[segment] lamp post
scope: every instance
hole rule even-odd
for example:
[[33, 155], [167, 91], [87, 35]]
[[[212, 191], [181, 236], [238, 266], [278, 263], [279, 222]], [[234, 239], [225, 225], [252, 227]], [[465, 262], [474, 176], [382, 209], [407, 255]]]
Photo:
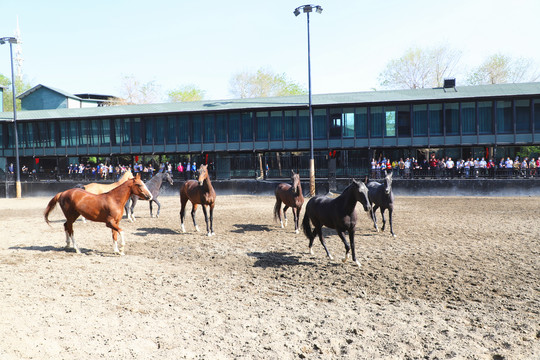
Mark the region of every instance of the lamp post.
[[2, 37], [0, 40], [0, 45], [4, 45], [7, 41], [10, 45], [11, 74], [12, 84], [12, 92], [13, 112], [14, 134], [15, 138], [16, 160], [16, 197], [21, 199], [20, 166], [19, 157], [18, 134], [17, 124], [16, 101], [15, 79], [14, 75], [13, 54], [13, 49], [12, 45], [17, 43], [17, 39], [14, 37]]
[[309, 18], [310, 14], [314, 9], [318, 14], [322, 13], [322, 7], [318, 5], [304, 5], [297, 7], [294, 11], [294, 15], [297, 16], [301, 13], [301, 10], [307, 14], [307, 27], [308, 49], [308, 85], [309, 111], [310, 133], [310, 195], [313, 196], [315, 195], [315, 165], [314, 156], [313, 133], [313, 119], [312, 102], [311, 79], [310, 51], [310, 28], [309, 26], [310, 22]]

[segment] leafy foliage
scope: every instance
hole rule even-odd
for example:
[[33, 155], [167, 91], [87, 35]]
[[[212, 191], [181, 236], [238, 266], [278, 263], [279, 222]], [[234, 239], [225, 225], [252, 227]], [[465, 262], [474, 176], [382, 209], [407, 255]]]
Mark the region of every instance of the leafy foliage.
[[467, 79], [467, 83], [471, 85], [496, 84], [505, 83], [517, 83], [527, 81], [536, 81], [540, 76], [540, 74], [534, 66], [534, 62], [530, 59], [521, 58], [513, 59], [509, 56], [498, 53], [490, 56], [479, 66], [469, 73]]
[[270, 70], [261, 68], [255, 73], [251, 73], [244, 71], [233, 75], [230, 81], [230, 92], [235, 96], [241, 98], [267, 97], [276, 96], [301, 95], [308, 92], [300, 85], [288, 79], [284, 73], [280, 74], [275, 74]]
[[199, 101], [204, 99], [205, 92], [194, 85], [186, 85], [174, 90], [173, 90], [168, 93], [169, 101], [172, 102], [182, 102]]

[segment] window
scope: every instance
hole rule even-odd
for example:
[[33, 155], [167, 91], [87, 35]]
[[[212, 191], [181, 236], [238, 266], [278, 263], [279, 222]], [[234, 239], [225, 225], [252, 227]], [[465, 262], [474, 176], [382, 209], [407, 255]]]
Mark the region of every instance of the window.
[[184, 144], [188, 143], [189, 139], [189, 116], [187, 115], [179, 115], [177, 118], [176, 135], [177, 133], [177, 142], [180, 144]]
[[326, 109], [313, 109], [313, 133], [314, 139], [326, 139], [327, 135], [326, 130]]
[[384, 135], [387, 137], [392, 137], [396, 136], [396, 114], [395, 107], [385, 107], [385, 131]]
[[216, 132], [216, 142], [220, 142], [222, 143], [227, 141], [227, 115], [223, 113], [218, 113], [220, 114], [216, 114], [215, 122], [216, 122], [215, 130]]
[[131, 121], [131, 127], [132, 133], [131, 131], [132, 140], [132, 144], [135, 145], [140, 145], [141, 143], [141, 119], [139, 118], [133, 118]]
[[492, 101], [485, 101], [483, 102], [478, 102], [478, 125], [480, 134], [493, 134], [493, 105]]
[[370, 129], [370, 133], [371, 137], [382, 137], [383, 127], [384, 121], [383, 108], [381, 107], [371, 107], [370, 110], [370, 125], [371, 125]]
[[215, 129], [214, 124], [214, 115], [212, 114], [208, 114], [204, 115], [204, 133], [203, 131], [204, 138], [204, 142], [207, 143], [212, 143], [215, 141], [214, 136]]
[[240, 141], [240, 121], [241, 117], [240, 113], [233, 113], [229, 114], [229, 131], [228, 133], [230, 142], [236, 142]]
[[298, 130], [297, 126], [296, 117], [296, 111], [285, 111], [284, 114], [284, 134], [285, 140], [293, 140], [297, 139]]
[[341, 138], [342, 130], [342, 112], [341, 108], [334, 108], [330, 110], [330, 118], [329, 137], [333, 139], [340, 138]]
[[310, 132], [309, 115], [309, 111], [307, 110], [299, 110], [298, 112], [299, 134], [299, 139], [310, 139]]
[[143, 118], [144, 136], [144, 144], [147, 145], [152, 145], [153, 143], [154, 137], [153, 128], [154, 130], [154, 125], [153, 118], [149, 117], [145, 118]]
[[476, 134], [476, 108], [474, 102], [466, 102], [461, 104], [462, 133], [465, 135], [471, 135]]
[[534, 121], [535, 133], [540, 133], [540, 99], [535, 99], [534, 102]]
[[516, 133], [527, 133], [531, 131], [531, 127], [530, 118], [531, 120], [530, 100], [525, 99], [515, 101], [516, 113]]
[[195, 114], [191, 116], [191, 143], [201, 143], [202, 137], [202, 115], [198, 114]]
[[268, 112], [257, 112], [256, 115], [257, 123], [256, 140], [261, 141], [267, 141], [268, 139], [268, 132], [269, 126], [268, 121], [269, 115], [268, 117]]
[[497, 128], [497, 132], [502, 134], [507, 133], [513, 133], [512, 105], [512, 101], [497, 101], [496, 104]]
[[167, 144], [175, 144], [177, 140], [176, 139], [176, 129], [177, 123], [176, 116], [168, 116], [167, 119], [167, 134], [166, 132], [167, 140]]
[[77, 145], [77, 121], [59, 121], [60, 139], [60, 146], [67, 146], [69, 147]]
[[367, 108], [363, 107], [359, 108], [355, 108], [355, 123], [354, 127], [355, 131], [355, 134], [357, 138], [366, 138], [367, 136]]
[[459, 135], [459, 103], [449, 103], [445, 105], [445, 115], [446, 135]]
[[111, 140], [110, 133], [111, 135], [110, 120], [108, 119], [102, 119], [97, 121], [101, 122], [100, 123], [100, 145], [109, 145], [111, 144]]
[[439, 135], [443, 135], [443, 127], [442, 104], [429, 104], [429, 125], [430, 135], [434, 136]]
[[271, 140], [281, 140], [282, 138], [282, 112], [280, 111], [272, 111], [270, 114], [270, 134]]
[[252, 113], [250, 112], [243, 112], [242, 115], [241, 129], [242, 133], [242, 141], [252, 141], [253, 139], [253, 126]]
[[79, 138], [79, 145], [88, 145], [88, 134], [89, 120], [80, 120], [79, 124], [78, 122], [79, 128], [78, 134]]
[[344, 109], [343, 110], [343, 137], [346, 138], [350, 138], [354, 137], [355, 123], [355, 117], [354, 108], [346, 108]]
[[401, 137], [405, 137], [405, 136], [409, 137], [411, 134], [411, 121], [410, 106], [408, 105], [400, 105], [402, 106], [398, 106], [398, 135]]
[[426, 104], [419, 105], [413, 105], [413, 132], [414, 136], [427, 136], [428, 132], [428, 113], [427, 108], [428, 108]]

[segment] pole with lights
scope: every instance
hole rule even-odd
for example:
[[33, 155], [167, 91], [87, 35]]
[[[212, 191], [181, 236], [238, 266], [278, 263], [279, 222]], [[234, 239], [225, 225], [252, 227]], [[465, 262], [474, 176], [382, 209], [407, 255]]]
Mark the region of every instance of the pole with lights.
[[19, 151], [17, 122], [16, 101], [15, 79], [14, 75], [13, 52], [13, 44], [17, 44], [17, 39], [14, 37], [2, 37], [0, 40], [0, 45], [7, 43], [11, 44], [10, 45], [11, 73], [12, 87], [13, 116], [14, 130], [15, 143], [16, 157], [16, 170], [15, 168], [16, 176], [16, 197], [21, 199], [21, 193], [20, 170]]
[[310, 14], [314, 9], [318, 14], [322, 13], [322, 7], [318, 5], [304, 5], [297, 7], [294, 11], [294, 15], [296, 16], [300, 15], [301, 11], [307, 14], [307, 27], [308, 49], [308, 82], [309, 112], [310, 134], [310, 195], [313, 196], [315, 195], [315, 163], [314, 156], [313, 133], [313, 119], [312, 102], [311, 79], [310, 51]]

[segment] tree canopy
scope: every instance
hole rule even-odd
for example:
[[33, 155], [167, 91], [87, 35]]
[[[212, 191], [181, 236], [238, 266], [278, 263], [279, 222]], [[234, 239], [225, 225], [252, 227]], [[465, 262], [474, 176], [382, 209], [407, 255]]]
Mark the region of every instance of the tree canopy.
[[307, 92], [302, 86], [288, 79], [284, 73], [280, 74], [275, 74], [270, 70], [261, 68], [254, 73], [251, 73], [244, 71], [234, 74], [231, 78], [230, 83], [230, 93], [236, 97], [241, 98], [267, 97], [276, 96], [299, 95], [306, 94]]
[[490, 56], [479, 66], [475, 68], [468, 74], [467, 83], [471, 85], [496, 84], [501, 83], [515, 83], [533, 81], [537, 80], [540, 76], [537, 68], [535, 69], [534, 63], [531, 59], [519, 58], [514, 59], [507, 55], [498, 53]]
[[194, 85], [185, 85], [177, 89], [168, 92], [169, 102], [183, 102], [198, 101], [203, 100], [205, 95], [205, 91], [200, 89]]

